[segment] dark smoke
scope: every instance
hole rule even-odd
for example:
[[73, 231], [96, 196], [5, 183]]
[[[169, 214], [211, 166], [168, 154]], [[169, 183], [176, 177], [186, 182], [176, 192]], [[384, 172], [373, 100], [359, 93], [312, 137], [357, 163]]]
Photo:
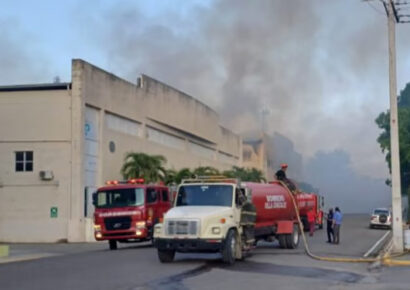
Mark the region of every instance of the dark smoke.
[[[187, 92], [217, 110], [220, 114], [222, 123], [236, 132], [258, 131], [261, 126], [261, 110], [266, 107], [271, 112], [266, 118], [266, 132], [272, 136], [276, 132], [292, 140], [292, 148], [279, 146], [282, 155], [275, 158], [275, 163], [295, 157], [295, 164], [301, 164], [297, 151], [303, 155], [305, 162], [305, 176], [301, 176], [301, 169], [292, 168], [296, 177], [319, 188], [328, 195], [328, 201], [351, 212], [366, 211], [377, 205], [385, 205], [387, 188], [383, 183], [389, 173], [376, 140], [379, 131], [373, 120], [388, 107], [388, 82], [386, 18], [380, 4], [377, 12], [363, 2], [354, 0], [337, 1], [275, 0], [214, 0], [205, 5], [193, 4], [187, 13], [179, 13], [175, 10], [166, 11], [155, 17], [149, 16], [132, 3], [116, 6], [78, 21], [82, 26], [85, 22], [95, 38], [96, 49], [104, 50], [108, 60], [108, 71], [123, 72], [122, 76], [134, 81], [138, 73], [143, 72]], [[403, 48], [410, 40], [409, 26], [398, 32], [398, 75], [406, 69], [405, 65], [410, 59]], [[315, 153], [321, 150], [334, 153]]]
[[340, 150], [330, 152], [325, 152], [321, 151], [315, 154], [307, 163], [305, 175], [310, 182], [320, 189], [320, 194], [324, 196], [326, 207], [332, 207], [339, 206], [341, 210], [347, 213], [370, 213], [373, 208], [380, 207], [391, 207], [391, 201], [390, 188], [386, 186], [383, 179], [376, 179], [357, 174], [352, 169], [349, 154]]
[[[297, 150], [305, 156], [312, 156], [320, 149], [332, 150], [343, 148], [352, 155], [352, 165], [355, 170], [371, 176], [386, 177], [387, 171], [376, 140], [379, 131], [373, 121], [388, 105], [387, 43], [386, 20], [381, 5], [378, 13], [365, 3], [353, 0], [339, 1], [308, 1], [302, 0], [282, 1], [214, 0], [206, 4], [191, 4], [189, 10], [179, 14], [178, 9], [168, 10], [154, 17], [148, 15], [133, 2], [125, 2], [90, 16], [84, 13], [78, 22], [83, 30], [85, 22], [89, 31], [86, 40], [93, 36], [96, 49], [104, 51], [107, 58], [108, 70], [122, 73], [123, 77], [134, 81], [138, 73], [143, 72], [189, 93], [217, 110], [224, 125], [238, 133], [258, 129], [260, 125], [260, 113], [263, 107], [268, 107], [272, 112], [267, 118], [267, 133], [279, 132], [293, 140]], [[401, 32], [397, 50], [410, 40], [410, 35]], [[403, 61], [410, 59], [402, 53]], [[402, 69], [399, 61], [398, 72]]]

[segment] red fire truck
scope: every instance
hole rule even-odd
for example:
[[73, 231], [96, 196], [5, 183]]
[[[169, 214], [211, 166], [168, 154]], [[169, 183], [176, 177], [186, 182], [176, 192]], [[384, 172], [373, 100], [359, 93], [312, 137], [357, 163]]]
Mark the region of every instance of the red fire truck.
[[154, 225], [159, 222], [171, 206], [169, 191], [167, 187], [162, 185], [148, 184], [144, 184], [144, 179], [132, 179], [127, 181], [108, 181], [105, 186], [99, 188], [93, 196], [93, 203], [95, 207], [94, 218], [94, 233], [96, 241], [101, 241], [108, 240], [110, 249], [113, 250], [117, 249], [117, 242], [125, 243], [130, 242], [139, 242], [152, 240]]
[[299, 209], [299, 214], [305, 230], [309, 231], [310, 226], [307, 220], [307, 213], [311, 207], [315, 211], [316, 219], [316, 224], [321, 230], [323, 227], [323, 217], [324, 219], [323, 209], [324, 203], [323, 196], [313, 193], [296, 193], [296, 198]]
[[[310, 226], [307, 220], [307, 213], [311, 208], [315, 211], [316, 221], [316, 225], [321, 229], [323, 228], [323, 224], [324, 214], [323, 210], [324, 204], [324, 199], [321, 195], [314, 193], [307, 193], [298, 191], [295, 195], [296, 200], [299, 210], [299, 214], [305, 231], [309, 231]], [[280, 184], [280, 182], [276, 181], [271, 181], [270, 184]], [[294, 185], [295, 183], [293, 180], [292, 182]]]

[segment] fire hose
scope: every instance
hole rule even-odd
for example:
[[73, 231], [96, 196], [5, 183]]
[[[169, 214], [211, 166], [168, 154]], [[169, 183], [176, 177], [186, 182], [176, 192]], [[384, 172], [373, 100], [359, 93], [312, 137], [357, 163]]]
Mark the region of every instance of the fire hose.
[[299, 209], [295, 199], [294, 195], [285, 183], [279, 180], [280, 183], [286, 190], [291, 199], [296, 213], [299, 229], [301, 233], [304, 244], [305, 252], [310, 258], [321, 261], [335, 262], [356, 263], [368, 263], [379, 262], [384, 265], [393, 266], [410, 266], [410, 261], [408, 261], [393, 259], [406, 254], [410, 252], [408, 250], [398, 254], [393, 255], [387, 253], [378, 257], [374, 258], [368, 258], [340, 257], [334, 257], [320, 256], [312, 253], [309, 247], [306, 237], [304, 233], [304, 228], [299, 213]]

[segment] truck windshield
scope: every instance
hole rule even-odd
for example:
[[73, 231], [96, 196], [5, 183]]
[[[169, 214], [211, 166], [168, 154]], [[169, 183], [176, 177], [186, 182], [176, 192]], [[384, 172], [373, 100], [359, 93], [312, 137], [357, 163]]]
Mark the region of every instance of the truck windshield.
[[98, 208], [111, 208], [116, 207], [135, 206], [139, 206], [144, 204], [144, 188], [127, 188], [125, 189], [120, 189], [101, 191], [97, 192], [96, 204], [94, 205]]
[[187, 186], [181, 186], [178, 192], [176, 206], [225, 206], [232, 207], [233, 190], [233, 186], [227, 185], [191, 185]]

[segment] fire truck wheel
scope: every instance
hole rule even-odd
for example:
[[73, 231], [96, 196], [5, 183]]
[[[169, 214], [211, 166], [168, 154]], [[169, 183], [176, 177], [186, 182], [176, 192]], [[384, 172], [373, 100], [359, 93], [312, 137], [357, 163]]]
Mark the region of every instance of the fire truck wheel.
[[158, 257], [160, 261], [160, 262], [164, 263], [168, 263], [173, 262], [175, 255], [175, 251], [171, 250], [158, 250]]
[[293, 229], [292, 234], [290, 234], [286, 235], [286, 244], [288, 249], [294, 249], [298, 247], [299, 241], [299, 229], [297, 224], [296, 223], [293, 227]]
[[287, 248], [286, 237], [285, 235], [281, 234], [278, 236], [278, 240], [279, 242], [280, 248], [284, 249]]
[[115, 240], [109, 240], [109, 249], [112, 250], [117, 250], [117, 241]]
[[232, 265], [235, 261], [235, 252], [237, 247], [236, 243], [237, 243], [235, 231], [231, 229], [228, 233], [223, 247], [222, 250], [222, 259], [224, 263]]

